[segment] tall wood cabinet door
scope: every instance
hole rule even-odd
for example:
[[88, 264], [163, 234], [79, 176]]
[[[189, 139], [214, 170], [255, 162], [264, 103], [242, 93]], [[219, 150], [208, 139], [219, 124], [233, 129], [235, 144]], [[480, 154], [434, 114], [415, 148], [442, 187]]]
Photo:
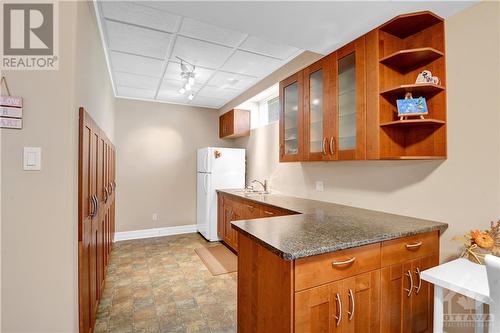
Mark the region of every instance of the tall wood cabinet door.
[[331, 95], [334, 90], [335, 81], [333, 78], [333, 72], [331, 68], [335, 63], [331, 61], [331, 57], [325, 57], [303, 70], [304, 94], [304, 109], [303, 134], [304, 138], [303, 149], [303, 159], [309, 161], [315, 161], [330, 160], [334, 158], [329, 149], [329, 140], [334, 134], [333, 129], [332, 131], [334, 111], [333, 99]]
[[336, 96], [336, 134], [331, 142], [331, 148], [337, 156], [338, 160], [357, 160], [366, 158], [366, 90], [365, 86], [366, 82], [365, 69], [365, 37], [362, 37], [336, 51]]
[[412, 323], [411, 306], [412, 299], [409, 290], [411, 290], [413, 276], [412, 271], [412, 261], [387, 267], [381, 268], [381, 304], [380, 308], [383, 309], [380, 318], [381, 332], [394, 333], [406, 333], [411, 332]]
[[224, 235], [223, 239], [225, 243], [226, 243], [230, 246], [233, 247], [233, 234], [232, 229], [230, 223], [232, 219], [233, 215], [233, 207], [229, 200], [225, 200], [224, 205], [223, 212], [224, 210]]
[[342, 303], [345, 309], [342, 320], [342, 333], [380, 333], [379, 311], [380, 303], [380, 270], [374, 271], [358, 275], [354, 277], [346, 279], [342, 281]]
[[432, 332], [433, 314], [433, 285], [420, 279], [420, 272], [435, 266], [439, 265], [438, 255], [432, 255], [412, 261], [412, 270], [414, 282], [414, 291], [412, 297], [412, 333], [423, 333]]
[[97, 258], [98, 254], [97, 247], [98, 242], [99, 218], [99, 202], [97, 189], [98, 187], [98, 177], [97, 173], [98, 157], [99, 135], [94, 127], [92, 132], [91, 153], [91, 177], [90, 175], [92, 192], [95, 197], [96, 206], [96, 210], [91, 222], [91, 230], [89, 258], [90, 273], [91, 305], [91, 322], [94, 323], [99, 299], [99, 286], [98, 282], [99, 278], [98, 271], [98, 262]]
[[341, 286], [339, 281], [332, 283], [309, 289], [295, 293], [295, 333], [341, 333], [341, 322], [337, 325], [338, 316], [342, 316], [341, 293]]
[[222, 194], [218, 193], [218, 198], [217, 219], [217, 234], [220, 239], [224, 239], [224, 197]]
[[303, 152], [302, 150], [303, 142], [303, 72], [301, 71], [280, 82], [279, 84], [280, 94], [280, 106], [279, 129], [280, 150], [279, 154], [281, 162], [301, 161]]

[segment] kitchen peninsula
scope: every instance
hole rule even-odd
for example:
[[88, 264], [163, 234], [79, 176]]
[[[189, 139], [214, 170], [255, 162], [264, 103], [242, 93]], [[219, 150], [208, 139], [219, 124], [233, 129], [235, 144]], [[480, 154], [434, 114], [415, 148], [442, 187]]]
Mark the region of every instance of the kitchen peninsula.
[[447, 224], [318, 201], [273, 194], [250, 194], [241, 190], [222, 190], [217, 192], [219, 197], [219, 236], [227, 243], [226, 236], [231, 235], [230, 247], [238, 253], [238, 332], [432, 332], [432, 317], [433, 287], [420, 279], [420, 272], [439, 263], [439, 235], [446, 230]]

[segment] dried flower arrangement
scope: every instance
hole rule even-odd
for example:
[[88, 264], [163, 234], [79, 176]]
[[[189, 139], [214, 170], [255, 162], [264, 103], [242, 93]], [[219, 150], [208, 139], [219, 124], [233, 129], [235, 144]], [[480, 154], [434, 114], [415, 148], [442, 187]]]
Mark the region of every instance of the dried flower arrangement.
[[486, 254], [492, 254], [500, 257], [500, 220], [496, 222], [491, 222], [490, 230], [480, 231], [482, 230], [472, 230], [468, 233], [462, 236], [455, 237], [454, 240], [463, 242], [465, 248], [460, 256], [467, 258], [472, 261], [480, 264], [484, 264], [484, 258]]

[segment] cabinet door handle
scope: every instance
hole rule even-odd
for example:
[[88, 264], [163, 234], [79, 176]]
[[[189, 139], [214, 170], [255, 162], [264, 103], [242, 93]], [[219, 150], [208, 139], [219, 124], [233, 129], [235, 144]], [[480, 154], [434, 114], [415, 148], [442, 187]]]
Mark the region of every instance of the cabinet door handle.
[[337, 305], [337, 312], [338, 312], [335, 317], [336, 321], [336, 326], [339, 326], [341, 322], [342, 316], [342, 304], [340, 296], [337, 292], [335, 298]]
[[406, 244], [406, 248], [409, 249], [414, 249], [418, 248], [422, 245], [422, 241], [418, 241], [418, 242], [410, 244]]
[[98, 195], [94, 195], [96, 204], [96, 210], [95, 215], [98, 215], [99, 209], [99, 200], [97, 196]]
[[265, 214], [270, 215], [274, 215], [274, 213], [269, 211], [264, 211]]
[[349, 289], [348, 295], [350, 302], [350, 308], [348, 312], [349, 317], [348, 318], [349, 321], [353, 321], [352, 320], [354, 316], [355, 308], [355, 304], [354, 295], [352, 289]]
[[336, 266], [345, 265], [353, 263], [356, 259], [356, 257], [353, 257], [349, 259], [344, 261], [334, 261], [332, 262], [332, 266]]
[[329, 144], [330, 150], [330, 154], [333, 155], [334, 155], [335, 150], [334, 147], [335, 141], [334, 137], [331, 137], [330, 140], [330, 146]]
[[419, 268], [416, 268], [416, 269], [415, 273], [418, 279], [418, 286], [415, 287], [415, 292], [418, 296], [419, 291], [420, 292], [422, 284], [422, 281]]
[[324, 137], [322, 143], [322, 149], [323, 155], [326, 155], [327, 153], [326, 149], [327, 139], [328, 138]]
[[407, 291], [407, 297], [410, 297], [412, 293], [414, 287], [413, 283], [413, 279], [412, 274], [410, 270], [409, 269], [405, 275], [408, 276], [410, 285], [408, 289], [404, 288], [405, 291]]
[[108, 191], [107, 186], [104, 186], [103, 188], [104, 192], [103, 190], [104, 194], [104, 203], [107, 203], [109, 194], [108, 195]]
[[89, 198], [90, 200], [91, 207], [89, 216], [92, 218], [95, 216], [95, 204], [94, 195], [93, 195]]

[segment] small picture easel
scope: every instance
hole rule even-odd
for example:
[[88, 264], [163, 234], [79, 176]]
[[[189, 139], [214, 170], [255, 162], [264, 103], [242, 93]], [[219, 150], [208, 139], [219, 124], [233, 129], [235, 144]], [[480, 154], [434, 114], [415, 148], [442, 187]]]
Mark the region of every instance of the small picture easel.
[[405, 96], [404, 100], [397, 100], [398, 114], [399, 118], [401, 121], [410, 119], [409, 117], [417, 116], [421, 119], [425, 119], [424, 116], [428, 114], [426, 102], [424, 98], [420, 98], [414, 99], [411, 93], [407, 92]]

